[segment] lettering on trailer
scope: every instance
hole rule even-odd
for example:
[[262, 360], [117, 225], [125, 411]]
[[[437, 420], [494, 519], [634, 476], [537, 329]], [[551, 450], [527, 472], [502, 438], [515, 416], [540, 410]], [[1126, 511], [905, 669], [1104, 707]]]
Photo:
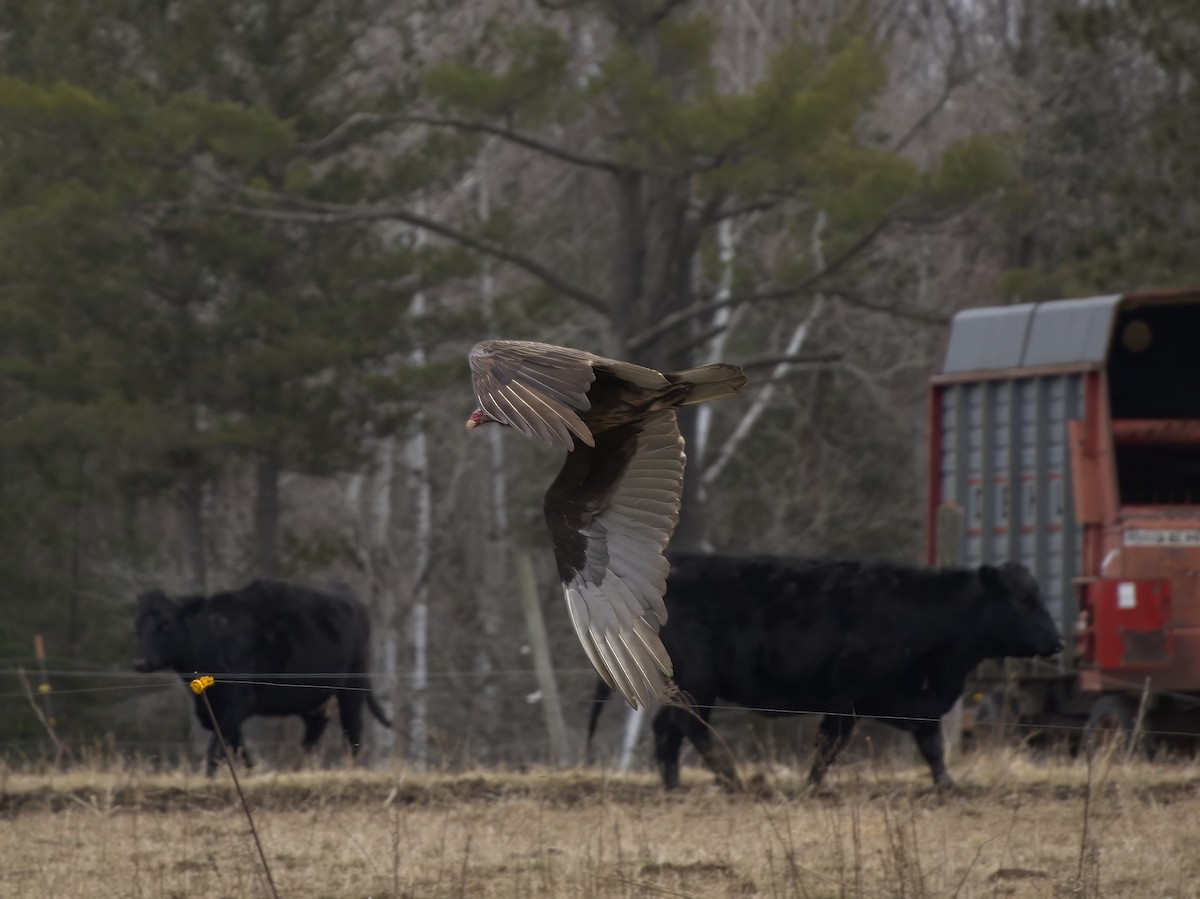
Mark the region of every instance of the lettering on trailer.
[[1129, 546], [1200, 546], [1200, 530], [1167, 530], [1129, 529], [1124, 532], [1124, 545]]

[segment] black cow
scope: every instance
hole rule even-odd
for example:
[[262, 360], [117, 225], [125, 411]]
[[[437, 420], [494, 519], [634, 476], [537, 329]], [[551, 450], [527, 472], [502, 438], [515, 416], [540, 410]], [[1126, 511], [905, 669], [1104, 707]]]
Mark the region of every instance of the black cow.
[[[1058, 630], [1045, 608], [1035, 579], [1021, 564], [983, 565], [977, 570], [933, 570], [895, 564], [809, 561], [769, 557], [673, 556], [666, 597], [669, 618], [660, 635], [674, 663], [674, 681], [696, 704], [696, 715], [675, 706], [661, 706], [654, 719], [655, 754], [667, 789], [679, 784], [678, 755], [685, 735], [724, 784], [739, 786], [731, 758], [716, 747], [706, 722], [718, 697], [770, 715], [823, 712], [809, 781], [817, 785], [850, 737], [857, 717], [877, 718], [912, 734], [937, 786], [949, 783], [939, 720], [961, 695], [967, 674], [985, 658], [1052, 656], [1063, 647]], [[589, 744], [608, 688], [600, 681], [589, 727]]]
[[[241, 750], [247, 768], [252, 763], [242, 744], [241, 725], [250, 715], [301, 716], [305, 725], [303, 748], [312, 750], [327, 725], [325, 706], [336, 695], [343, 732], [353, 754], [358, 752], [362, 730], [364, 701], [383, 726], [391, 726], [370, 688], [367, 670], [369, 623], [365, 608], [348, 592], [324, 592], [274, 581], [257, 580], [240, 590], [173, 600], [157, 589], [138, 597], [135, 625], [142, 658], [134, 666], [140, 673], [169, 668], [181, 673], [186, 684], [198, 673], [214, 675], [215, 683], [206, 693], [224, 738], [234, 752]], [[207, 773], [212, 776], [223, 751], [215, 732], [207, 750]], [[205, 728], [213, 730], [202, 696], [195, 696], [196, 714]]]

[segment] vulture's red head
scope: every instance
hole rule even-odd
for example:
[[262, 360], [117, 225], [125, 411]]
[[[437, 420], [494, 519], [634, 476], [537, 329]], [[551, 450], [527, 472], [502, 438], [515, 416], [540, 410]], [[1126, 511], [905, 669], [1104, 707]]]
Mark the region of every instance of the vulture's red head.
[[469, 417], [466, 422], [466, 426], [467, 430], [472, 430], [485, 423], [498, 421], [490, 416], [482, 409], [476, 409]]

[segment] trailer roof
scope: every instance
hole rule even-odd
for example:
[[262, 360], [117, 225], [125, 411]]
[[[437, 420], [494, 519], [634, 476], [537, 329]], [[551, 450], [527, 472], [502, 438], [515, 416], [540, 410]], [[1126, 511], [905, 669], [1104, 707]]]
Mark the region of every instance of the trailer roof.
[[1076, 364], [1102, 364], [1106, 358], [1116, 309], [1123, 294], [964, 310], [953, 316], [945, 361], [941, 371], [945, 374], [983, 370]]

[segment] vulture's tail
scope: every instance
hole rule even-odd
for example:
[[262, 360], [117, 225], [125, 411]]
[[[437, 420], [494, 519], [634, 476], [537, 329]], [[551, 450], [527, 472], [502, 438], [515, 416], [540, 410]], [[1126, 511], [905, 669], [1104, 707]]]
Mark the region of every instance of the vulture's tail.
[[739, 366], [723, 363], [713, 363], [664, 375], [672, 383], [687, 383], [693, 385], [682, 404], [686, 405], [735, 396], [740, 393], [746, 384], [746, 378]]

